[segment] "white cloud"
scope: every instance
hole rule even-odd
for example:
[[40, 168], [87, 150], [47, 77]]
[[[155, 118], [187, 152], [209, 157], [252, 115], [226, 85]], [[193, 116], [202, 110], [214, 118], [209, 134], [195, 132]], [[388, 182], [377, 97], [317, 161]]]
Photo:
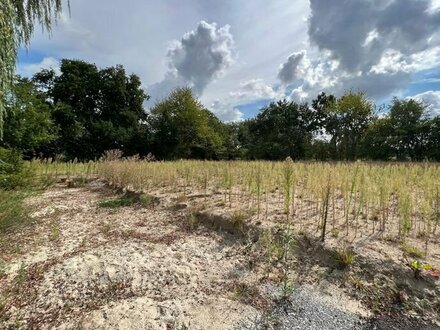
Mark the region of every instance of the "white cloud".
[[295, 87], [289, 97], [294, 100], [309, 100], [322, 91], [339, 95], [350, 89], [366, 91], [373, 98], [389, 97], [391, 93], [398, 94], [411, 83], [413, 73], [435, 67], [440, 65], [440, 12], [431, 9], [431, 0], [421, 0], [417, 1], [407, 0], [367, 1], [362, 0], [344, 1], [344, 11], [341, 11], [340, 3], [324, 0], [310, 0], [311, 11], [308, 34], [312, 45], [319, 51], [312, 60], [305, 51], [294, 53], [279, 67], [278, 78], [283, 83], [291, 83]]
[[427, 91], [413, 96], [407, 97], [410, 98], [415, 99], [419, 101], [421, 101], [427, 106], [428, 114], [431, 116], [440, 116], [440, 91], [434, 91], [430, 90], [432, 91]]
[[[125, 1], [108, 0], [103, 7], [101, 1], [77, 0], [71, 2], [71, 15], [63, 14], [50, 37], [36, 29], [36, 34], [31, 42], [30, 51], [47, 58], [67, 58], [82, 59], [102, 67], [123, 64], [129, 73], [137, 73], [152, 96], [153, 101], [164, 97], [174, 86], [191, 85], [205, 105], [214, 104], [217, 99], [224, 106], [216, 106], [223, 113], [235, 112], [235, 105], [260, 99], [262, 95], [270, 97], [283, 92], [278, 84], [287, 85], [290, 97], [296, 100], [313, 98], [320, 90], [337, 94], [349, 89], [364, 89], [373, 98], [387, 97], [403, 90], [411, 83], [415, 72], [440, 66], [440, 0], [298, 0], [293, 5], [291, 0], [268, 1], [264, 0], [240, 1], [187, 0], [184, 5], [181, 0], [156, 1], [146, 0], [131, 0], [129, 7]], [[30, 62], [24, 58], [18, 66], [18, 72], [35, 72], [24, 62]], [[209, 23], [196, 25], [200, 21], [217, 22], [218, 26]], [[257, 77], [262, 81], [247, 84]], [[289, 58], [292, 53], [301, 55]], [[171, 45], [170, 40], [178, 40]]]
[[29, 63], [19, 64], [17, 68], [17, 73], [22, 76], [26, 77], [30, 77], [32, 76], [43, 69], [54, 69], [56, 73], [60, 73], [60, 65], [59, 61], [52, 57], [45, 57], [41, 62], [35, 63]]
[[248, 81], [240, 83], [240, 88], [236, 91], [230, 92], [230, 96], [239, 100], [248, 100], [273, 99], [281, 97], [280, 93], [274, 90], [272, 86], [266, 84], [263, 79], [253, 79]]
[[180, 86], [187, 86], [193, 89], [197, 96], [201, 96], [207, 85], [222, 75], [225, 71], [233, 62], [233, 48], [234, 42], [228, 25], [218, 28], [216, 23], [208, 23], [202, 20], [198, 25], [196, 29], [184, 34], [180, 41], [174, 41], [169, 48], [167, 53], [168, 69], [163, 80], [148, 87], [147, 91], [151, 98], [147, 105], [151, 105], [168, 95], [171, 90]]
[[213, 80], [219, 77], [233, 62], [233, 48], [234, 42], [228, 24], [218, 29], [216, 23], [208, 23], [202, 20], [198, 25], [196, 29], [185, 34], [180, 41], [174, 42], [168, 51], [167, 57], [169, 61], [170, 71], [193, 87], [197, 94], [201, 95], [208, 84]]
[[224, 121], [227, 122], [232, 122], [241, 121], [243, 118], [243, 113], [240, 112], [232, 103], [228, 102], [224, 102], [219, 100], [215, 100], [208, 109], [215, 114], [219, 119]]

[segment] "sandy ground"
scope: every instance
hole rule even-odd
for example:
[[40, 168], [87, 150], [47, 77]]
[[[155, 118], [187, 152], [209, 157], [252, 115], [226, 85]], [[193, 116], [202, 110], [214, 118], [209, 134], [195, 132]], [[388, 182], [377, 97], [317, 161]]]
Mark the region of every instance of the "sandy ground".
[[[139, 205], [111, 209], [98, 207], [98, 201], [115, 197], [115, 193], [99, 181], [93, 181], [84, 187], [68, 188], [64, 183], [60, 183], [28, 201], [34, 223], [3, 239], [0, 252], [0, 328], [59, 329], [236, 329], [257, 328], [255, 324], [270, 315], [276, 297], [267, 288], [279, 274], [279, 265], [266, 265], [249, 244], [249, 240], [208, 226], [199, 226], [194, 230], [189, 230], [188, 214], [211, 212], [213, 219], [220, 212], [223, 196], [214, 194], [210, 203], [218, 207], [206, 207], [206, 197], [195, 194], [184, 198], [164, 192], [156, 192], [157, 202], [147, 208]], [[357, 319], [372, 316], [371, 306], [364, 303], [361, 294], [353, 294], [341, 284], [348, 282], [369, 288], [369, 281], [381, 284], [380, 288], [388, 288], [383, 283], [393, 279], [394, 265], [387, 265], [383, 277], [377, 276], [378, 268], [368, 267], [373, 259], [378, 267], [382, 267], [380, 262], [388, 260], [393, 250], [383, 248], [393, 244], [386, 241], [378, 241], [357, 245], [358, 251], [372, 256], [367, 260], [360, 257], [358, 265], [348, 273], [338, 270], [328, 263], [330, 248], [337, 243], [330, 241], [327, 247], [317, 246], [308, 239], [299, 242], [300, 251], [295, 258], [293, 276], [295, 283], [310, 287], [321, 303], [333, 306]], [[434, 278], [425, 283], [414, 282], [408, 269], [399, 275], [410, 286], [426, 291], [426, 299], [439, 299], [439, 286]], [[257, 227], [261, 226], [255, 218], [245, 225]], [[378, 291], [372, 286], [376, 295], [388, 295], [386, 291]], [[439, 256], [435, 255], [430, 262], [437, 263]], [[366, 273], [365, 277], [358, 278], [359, 273]], [[357, 290], [365, 295], [371, 291]], [[423, 303], [424, 295], [419, 301]]]

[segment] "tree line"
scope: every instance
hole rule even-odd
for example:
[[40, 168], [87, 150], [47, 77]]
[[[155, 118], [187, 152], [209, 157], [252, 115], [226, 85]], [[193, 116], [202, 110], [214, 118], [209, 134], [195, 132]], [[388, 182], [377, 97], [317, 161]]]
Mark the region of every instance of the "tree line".
[[6, 113], [3, 139], [0, 143], [1, 147], [20, 151], [28, 159], [35, 157], [86, 160], [98, 159], [106, 150], [119, 149], [127, 156], [135, 155], [144, 156], [151, 153], [158, 159], [262, 159], [277, 160], [285, 158], [319, 160], [354, 160], [358, 159], [381, 160], [440, 160], [440, 117], [428, 116], [427, 105], [412, 99], [394, 99], [387, 109], [379, 108], [362, 92], [348, 92], [339, 98], [322, 92], [310, 103], [298, 103], [287, 100], [280, 100], [263, 107], [255, 117], [238, 123], [223, 123], [200, 102], [189, 88], [178, 88], [147, 111], [144, 106], [149, 97], [142, 88], [140, 78], [134, 74], [128, 75], [122, 65], [100, 69], [95, 65], [84, 61], [62, 59], [59, 74], [52, 70], [42, 70], [30, 78], [16, 77], [10, 92], [3, 96]]

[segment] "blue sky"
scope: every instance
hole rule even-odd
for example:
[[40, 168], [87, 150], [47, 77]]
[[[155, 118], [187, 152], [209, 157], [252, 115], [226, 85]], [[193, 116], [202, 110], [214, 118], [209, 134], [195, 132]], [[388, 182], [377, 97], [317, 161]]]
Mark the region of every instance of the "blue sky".
[[245, 119], [255, 115], [261, 107], [273, 100], [287, 98], [296, 101], [309, 101], [322, 91], [339, 95], [348, 90], [362, 90], [378, 103], [388, 102], [393, 96], [418, 98], [431, 106], [431, 110], [440, 114], [440, 0], [273, 0], [223, 0], [162, 0], [131, 0], [128, 6], [125, 0], [71, 0], [71, 12], [62, 14], [50, 37], [36, 30], [29, 49], [20, 51], [17, 67], [18, 74], [29, 76], [43, 68], [52, 67], [57, 69], [61, 58], [83, 59], [102, 67], [123, 64], [129, 73], [134, 72], [140, 76], [144, 87], [152, 98], [149, 106], [178, 86], [191, 86], [206, 107], [225, 121]]

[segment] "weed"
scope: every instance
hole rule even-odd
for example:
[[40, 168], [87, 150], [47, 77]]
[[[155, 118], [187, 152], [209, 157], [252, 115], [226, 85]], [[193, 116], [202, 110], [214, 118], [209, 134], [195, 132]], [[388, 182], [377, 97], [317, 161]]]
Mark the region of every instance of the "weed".
[[6, 263], [2, 260], [0, 258], [0, 277], [1, 279], [4, 275], [5, 277], [6, 271]]
[[130, 196], [124, 195], [115, 199], [109, 199], [101, 201], [98, 202], [98, 206], [102, 208], [117, 208], [130, 206], [136, 203], [135, 199]]
[[27, 222], [29, 218], [27, 214], [26, 210], [23, 204], [24, 200], [28, 195], [28, 193], [19, 191], [6, 191], [0, 190], [0, 232], [4, 232]]
[[235, 228], [237, 228], [242, 234], [245, 233], [246, 223], [246, 221], [248, 217], [248, 215], [241, 211], [235, 211], [232, 216], [231, 219], [232, 222]]
[[26, 269], [24, 265], [25, 264], [22, 264], [18, 271], [18, 274], [16, 278], [17, 284], [20, 288], [24, 286], [26, 279]]
[[180, 327], [180, 330], [189, 330], [189, 328], [183, 321]]
[[344, 269], [349, 267], [354, 264], [355, 260], [355, 255], [352, 249], [345, 247], [341, 247], [336, 250], [336, 261], [341, 269]]
[[433, 269], [431, 265], [426, 263], [418, 262], [420, 261], [416, 260], [410, 263], [409, 264], [410, 268], [413, 270], [415, 279], [416, 278], [420, 278], [420, 273], [421, 275], [422, 270], [428, 271]]
[[153, 205], [154, 201], [153, 197], [149, 195], [141, 195], [139, 198], [139, 202], [141, 206], [146, 207], [151, 207], [149, 206]]
[[58, 223], [53, 223], [51, 227], [50, 239], [53, 241], [57, 241], [60, 236], [61, 232]]
[[415, 258], [421, 258], [425, 257], [425, 252], [422, 250], [421, 250], [414, 246], [409, 245], [405, 243], [404, 243], [402, 247], [403, 251], [405, 256], [407, 256]]
[[137, 204], [143, 207], [148, 207], [153, 206], [157, 202], [153, 196], [142, 194], [137, 194], [128, 192], [123, 195], [117, 198], [108, 199], [104, 200], [98, 202], [98, 207], [105, 208], [118, 208], [131, 206]]
[[100, 231], [105, 235], [109, 235], [109, 234], [113, 228], [113, 225], [110, 223], [102, 223], [100, 227]]
[[335, 238], [337, 238], [339, 235], [339, 230], [335, 228], [332, 228], [331, 231], [331, 236]]
[[197, 229], [199, 224], [199, 222], [197, 217], [192, 211], [187, 217], [188, 224], [190, 231], [193, 231]]

